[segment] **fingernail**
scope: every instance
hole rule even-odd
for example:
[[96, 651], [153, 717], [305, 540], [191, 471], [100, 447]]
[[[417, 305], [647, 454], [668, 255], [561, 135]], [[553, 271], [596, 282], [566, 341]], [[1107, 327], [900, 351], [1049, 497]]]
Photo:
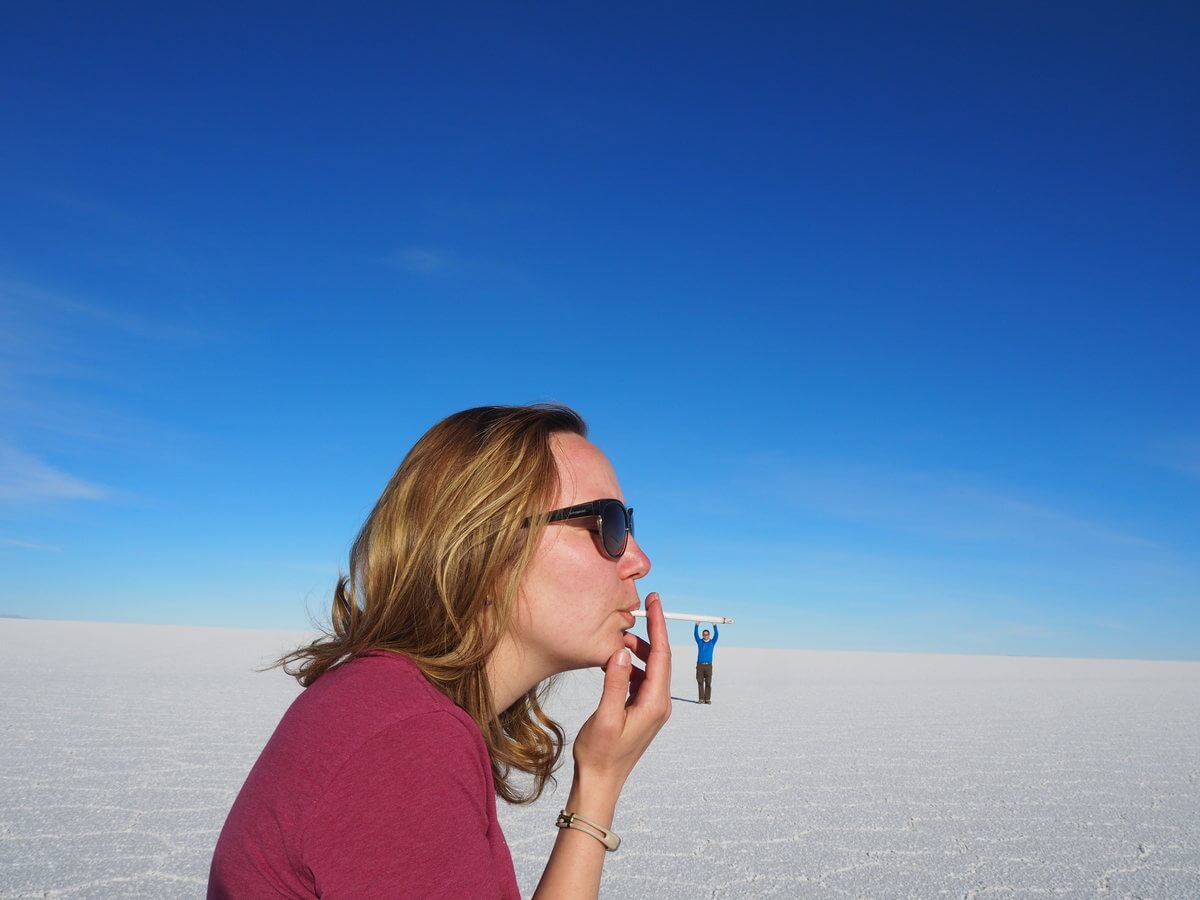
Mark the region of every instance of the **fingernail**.
[[626, 647], [617, 653], [616, 665], [619, 667], [629, 667], [631, 662], [630, 652]]

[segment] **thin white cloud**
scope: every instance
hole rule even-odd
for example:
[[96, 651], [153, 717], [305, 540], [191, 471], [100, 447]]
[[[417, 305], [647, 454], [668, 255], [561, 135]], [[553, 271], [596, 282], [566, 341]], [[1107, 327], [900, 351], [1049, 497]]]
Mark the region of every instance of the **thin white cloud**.
[[0, 444], [0, 499], [23, 501], [58, 500], [104, 500], [113, 496], [109, 489], [66, 473], [31, 455], [7, 444]]
[[60, 547], [34, 542], [3, 537], [0, 537], [0, 546], [51, 552], [62, 552]]
[[511, 261], [481, 258], [468, 258], [452, 250], [430, 245], [406, 245], [376, 260], [380, 264], [429, 280], [451, 280], [465, 278], [524, 287], [528, 286], [528, 279], [518, 266]]
[[39, 287], [19, 280], [4, 278], [0, 280], [0, 308], [23, 311], [25, 318], [38, 318], [42, 320], [57, 320], [59, 325], [66, 325], [73, 321], [95, 324], [108, 329], [151, 340], [184, 341], [205, 340], [208, 336], [193, 323], [164, 320], [92, 302]]
[[397, 250], [387, 257], [388, 264], [412, 273], [423, 275], [440, 275], [461, 267], [461, 262], [452, 254], [436, 248], [417, 246], [409, 246]]
[[0, 441], [27, 446], [38, 443], [38, 433], [64, 434], [80, 441], [150, 446], [163, 428], [121, 407], [118, 398], [142, 378], [130, 361], [139, 346], [166, 343], [182, 347], [213, 337], [190, 324], [187, 310], [178, 322], [125, 311], [33, 285], [0, 273]]
[[1163, 445], [1154, 457], [1154, 462], [1180, 474], [1193, 478], [1200, 479], [1200, 438], [1194, 437], [1174, 440]]
[[891, 530], [953, 540], [1013, 543], [1085, 543], [1153, 549], [1156, 545], [1145, 538], [1033, 501], [982, 486], [964, 477], [870, 467], [836, 467], [767, 465], [758, 477], [788, 503], [839, 519], [867, 523]]

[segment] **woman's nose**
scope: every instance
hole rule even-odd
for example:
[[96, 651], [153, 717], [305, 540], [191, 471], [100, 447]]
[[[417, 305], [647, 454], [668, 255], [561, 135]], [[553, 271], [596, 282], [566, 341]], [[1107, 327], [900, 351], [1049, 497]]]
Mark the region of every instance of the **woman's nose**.
[[623, 576], [635, 579], [643, 578], [651, 569], [651, 562], [634, 537], [630, 534], [625, 551], [620, 559]]

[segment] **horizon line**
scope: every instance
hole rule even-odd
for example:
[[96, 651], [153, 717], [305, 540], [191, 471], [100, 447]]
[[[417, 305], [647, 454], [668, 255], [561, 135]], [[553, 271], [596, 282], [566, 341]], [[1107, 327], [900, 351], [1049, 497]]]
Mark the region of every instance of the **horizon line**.
[[[732, 646], [725, 649], [791, 652], [824, 653], [867, 653], [871, 654], [951, 656], [979, 658], [1020, 659], [1133, 662], [1200, 663], [1200, 656], [1191, 658], [1167, 657], [1099, 656], [1059, 655], [1014, 653], [980, 653], [947, 651], [812, 647], [770, 647]], [[70, 619], [0, 613], [0, 620], [9, 620], [87, 624], [101, 624], [143, 627], [189, 628], [196, 629], [274, 632], [302, 632], [310, 634], [321, 634], [320, 628], [305, 629], [292, 627], [239, 626], [186, 624], [175, 622], [148, 622], [101, 619]]]

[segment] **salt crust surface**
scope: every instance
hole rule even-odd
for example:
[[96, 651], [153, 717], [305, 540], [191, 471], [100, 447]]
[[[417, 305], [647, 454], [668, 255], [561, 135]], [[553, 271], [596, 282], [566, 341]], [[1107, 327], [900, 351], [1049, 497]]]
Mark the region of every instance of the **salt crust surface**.
[[[695, 705], [694, 645], [676, 648], [673, 716], [625, 789], [614, 826], [625, 843], [607, 862], [601, 894], [612, 897], [983, 897], [1200, 897], [1200, 663], [1079, 660], [790, 651], [717, 648], [712, 706]], [[212, 846], [243, 779], [297, 688], [286, 675], [254, 669], [305, 639], [304, 633], [0, 619], [0, 760], [0, 897], [202, 897]], [[531, 895], [554, 839], [553, 820], [570, 784], [569, 751], [558, 789], [529, 807], [501, 807], [500, 813], [524, 895]], [[564, 676], [549, 705], [571, 734], [593, 709], [601, 685], [598, 671]]]

